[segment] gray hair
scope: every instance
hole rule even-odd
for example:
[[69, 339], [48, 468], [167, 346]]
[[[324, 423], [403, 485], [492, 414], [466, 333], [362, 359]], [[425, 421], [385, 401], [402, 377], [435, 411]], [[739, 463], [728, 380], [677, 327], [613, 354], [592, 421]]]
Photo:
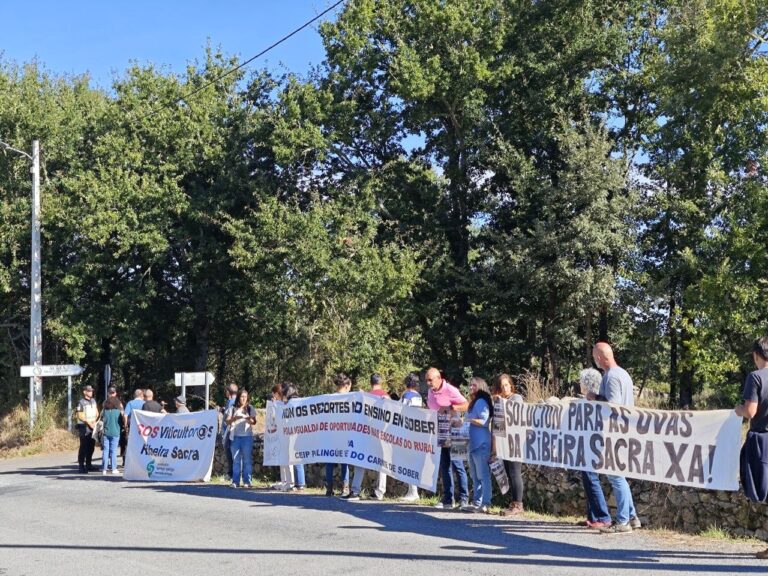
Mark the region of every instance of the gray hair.
[[586, 394], [587, 392], [591, 392], [594, 394], [599, 394], [600, 386], [602, 380], [602, 376], [600, 372], [593, 368], [588, 368], [580, 371], [579, 380], [582, 394]]

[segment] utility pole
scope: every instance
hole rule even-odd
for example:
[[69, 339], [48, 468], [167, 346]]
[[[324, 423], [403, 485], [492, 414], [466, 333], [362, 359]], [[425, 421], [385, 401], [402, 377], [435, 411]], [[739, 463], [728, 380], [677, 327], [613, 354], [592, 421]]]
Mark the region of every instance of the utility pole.
[[[31, 257], [31, 303], [30, 326], [30, 365], [37, 368], [42, 365], [42, 309], [41, 276], [40, 217], [41, 211], [39, 166], [39, 141], [35, 139], [32, 143], [32, 174]], [[30, 429], [34, 426], [37, 416], [42, 408], [43, 392], [43, 379], [37, 375], [30, 378]]]
[[40, 233], [40, 215], [41, 211], [39, 165], [39, 141], [35, 139], [32, 143], [32, 155], [11, 146], [5, 142], [0, 141], [0, 149], [11, 151], [25, 157], [32, 162], [31, 172], [32, 176], [31, 246], [31, 275], [30, 279], [31, 291], [30, 316], [30, 364], [33, 368], [33, 373], [29, 379], [29, 407], [30, 411], [29, 420], [30, 430], [34, 427], [36, 418], [42, 407], [43, 387], [41, 374], [42, 358], [42, 325], [41, 266]]

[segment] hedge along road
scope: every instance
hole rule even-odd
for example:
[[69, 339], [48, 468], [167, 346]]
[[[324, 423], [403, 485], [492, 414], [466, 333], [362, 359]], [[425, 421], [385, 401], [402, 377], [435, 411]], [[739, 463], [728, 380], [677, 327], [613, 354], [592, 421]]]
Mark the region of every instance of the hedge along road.
[[589, 529], [558, 522], [468, 514], [397, 503], [393, 500], [349, 503], [322, 495], [235, 490], [222, 485], [145, 483], [126, 482], [119, 477], [77, 474], [73, 455], [62, 454], [0, 461], [0, 576], [93, 574], [128, 575], [178, 574], [183, 575], [244, 574], [250, 572], [273, 575], [332, 574], [377, 575], [416, 574], [420, 576], [525, 574], [534, 575], [701, 574], [765, 573], [768, 562], [755, 560], [756, 544], [667, 538], [641, 531], [626, 535], [601, 535]]

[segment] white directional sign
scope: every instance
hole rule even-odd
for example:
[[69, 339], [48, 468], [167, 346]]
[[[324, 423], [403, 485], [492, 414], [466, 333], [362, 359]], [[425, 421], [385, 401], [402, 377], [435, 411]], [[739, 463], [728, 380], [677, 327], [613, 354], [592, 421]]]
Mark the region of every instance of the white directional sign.
[[78, 365], [28, 365], [26, 366], [21, 366], [20, 373], [21, 377], [58, 377], [77, 376], [83, 374], [83, 368]]
[[175, 384], [177, 387], [202, 386], [213, 384], [215, 377], [211, 372], [195, 372], [193, 373], [175, 373]]
[[209, 397], [209, 387], [214, 382], [215, 378], [213, 374], [209, 372], [195, 372], [193, 373], [175, 373], [175, 385], [182, 388], [182, 395], [186, 396], [186, 387], [191, 386], [205, 386], [205, 401], [206, 409], [210, 406]]

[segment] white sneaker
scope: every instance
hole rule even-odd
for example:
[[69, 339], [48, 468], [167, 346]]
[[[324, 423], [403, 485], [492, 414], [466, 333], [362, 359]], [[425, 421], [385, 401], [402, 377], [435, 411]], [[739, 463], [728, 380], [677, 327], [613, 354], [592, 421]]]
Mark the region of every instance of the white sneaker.
[[384, 493], [380, 491], [377, 489], [375, 489], [374, 492], [374, 496], [376, 500], [381, 501], [384, 499]]
[[122, 474], [119, 470], [115, 469], [113, 469], [112, 472], [113, 475], [120, 475]]
[[418, 494], [406, 494], [406, 495], [400, 498], [399, 501], [404, 502], [414, 502], [419, 500], [419, 498]]
[[282, 490], [285, 485], [286, 484], [282, 482], [278, 482], [271, 485], [271, 489], [278, 490]]
[[107, 475], [107, 470], [105, 469], [103, 470], [102, 471], [102, 475], [105, 476]]

